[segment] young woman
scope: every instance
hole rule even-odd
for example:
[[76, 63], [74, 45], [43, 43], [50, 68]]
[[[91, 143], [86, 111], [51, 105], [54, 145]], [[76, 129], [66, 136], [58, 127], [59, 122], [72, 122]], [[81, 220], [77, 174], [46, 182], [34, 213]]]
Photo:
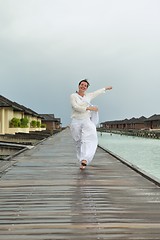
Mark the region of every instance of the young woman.
[[71, 134], [76, 144], [76, 147], [77, 157], [80, 163], [80, 169], [85, 169], [86, 166], [89, 165], [93, 158], [95, 154], [97, 147], [98, 141], [96, 129], [96, 125], [91, 121], [91, 113], [92, 111], [97, 112], [98, 110], [97, 106], [92, 106], [90, 102], [94, 98], [101, 94], [106, 92], [106, 90], [111, 90], [112, 88], [111, 86], [100, 89], [91, 93], [86, 93], [86, 89], [87, 90], [89, 86], [89, 82], [85, 79], [80, 81], [78, 87], [78, 91], [75, 93], [71, 94], [70, 98], [71, 102], [72, 110], [72, 117], [71, 115], [72, 120], [70, 126]]

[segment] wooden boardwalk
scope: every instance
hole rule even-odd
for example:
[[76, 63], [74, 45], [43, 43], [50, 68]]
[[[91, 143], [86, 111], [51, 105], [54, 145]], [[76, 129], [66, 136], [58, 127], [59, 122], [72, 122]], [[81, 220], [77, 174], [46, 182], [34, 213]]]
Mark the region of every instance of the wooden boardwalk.
[[98, 148], [93, 164], [83, 171], [79, 170], [75, 155], [74, 145], [68, 129], [60, 133], [49, 138], [30, 150], [28, 150], [15, 157], [12, 161], [13, 165], [9, 165], [7, 172], [1, 175], [0, 184], [0, 240], [74, 240], [95, 240], [99, 239], [120, 240], [149, 240], [160, 239], [160, 188], [111, 156], [103, 150]]

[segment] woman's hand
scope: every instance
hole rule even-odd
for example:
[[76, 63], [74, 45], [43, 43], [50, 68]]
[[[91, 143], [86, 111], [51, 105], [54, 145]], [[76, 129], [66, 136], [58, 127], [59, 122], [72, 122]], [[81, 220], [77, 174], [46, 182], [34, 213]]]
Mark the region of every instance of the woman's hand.
[[111, 90], [112, 88], [112, 86], [108, 86], [110, 87], [105, 87], [105, 90]]
[[86, 108], [86, 110], [95, 111], [97, 112], [98, 111], [98, 107], [94, 106], [90, 106]]

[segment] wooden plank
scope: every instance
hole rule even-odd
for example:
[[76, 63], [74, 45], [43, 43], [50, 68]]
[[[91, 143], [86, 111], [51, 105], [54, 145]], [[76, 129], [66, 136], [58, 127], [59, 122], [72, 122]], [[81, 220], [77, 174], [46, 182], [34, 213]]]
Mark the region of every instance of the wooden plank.
[[75, 155], [74, 145], [68, 129], [52, 137], [33, 148], [15, 157], [14, 164], [2, 177], [0, 181], [0, 239], [5, 240], [14, 240], [55, 239], [68, 240], [77, 239], [81, 240], [108, 239], [115, 239], [150, 240], [159, 239], [160, 233], [160, 190], [158, 186], [143, 177], [107, 153], [102, 149], [98, 148], [95, 158], [91, 166], [89, 166], [83, 171], [79, 170]]

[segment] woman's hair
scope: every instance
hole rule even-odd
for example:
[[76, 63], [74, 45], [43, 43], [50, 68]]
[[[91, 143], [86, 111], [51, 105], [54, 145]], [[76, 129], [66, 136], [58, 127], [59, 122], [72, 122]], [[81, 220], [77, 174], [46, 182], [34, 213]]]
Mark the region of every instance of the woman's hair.
[[80, 81], [79, 84], [79, 86], [82, 82], [86, 82], [87, 83], [87, 87], [91, 86], [90, 85], [87, 79], [84, 79]]

